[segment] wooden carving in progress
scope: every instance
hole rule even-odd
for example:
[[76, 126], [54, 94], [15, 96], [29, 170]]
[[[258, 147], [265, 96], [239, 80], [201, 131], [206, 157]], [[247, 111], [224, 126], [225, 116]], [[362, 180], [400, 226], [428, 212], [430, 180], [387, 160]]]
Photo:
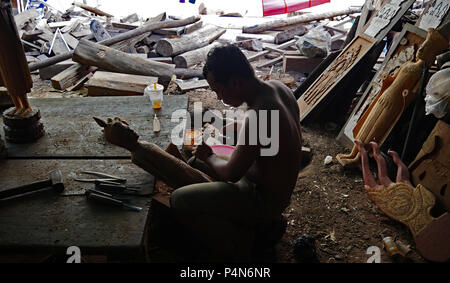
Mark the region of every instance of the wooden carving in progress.
[[32, 81], [30, 73], [22, 44], [20, 40], [14, 18], [12, 14], [10, 1], [0, 1], [0, 71], [0, 75], [13, 101], [15, 107], [7, 113], [10, 116], [22, 117], [26, 116], [32, 112], [31, 106], [28, 101], [27, 93], [31, 91]]
[[409, 61], [414, 61], [418, 49], [425, 39], [427, 34], [426, 31], [421, 30], [411, 25], [406, 24], [399, 37], [390, 48], [390, 49], [384, 60], [384, 62], [377, 72], [353, 111], [337, 138], [346, 145], [351, 148], [354, 140], [353, 130], [361, 117], [373, 101], [382, 88], [383, 82], [383, 75], [395, 76], [398, 71], [403, 64]]
[[425, 259], [436, 261], [448, 261], [450, 258], [450, 243], [448, 240], [450, 236], [450, 227], [448, 224], [450, 220], [450, 213], [445, 213], [436, 219], [429, 214], [435, 203], [435, 197], [430, 191], [420, 184], [414, 188], [410, 182], [410, 177], [408, 169], [395, 151], [388, 151], [398, 168], [395, 182], [391, 181], [387, 175], [386, 162], [380, 152], [378, 144], [374, 142], [370, 143], [378, 168], [378, 183], [369, 168], [368, 154], [364, 146], [360, 141], [356, 140], [356, 144], [361, 156], [361, 164], [365, 188], [368, 193], [370, 199], [389, 217], [406, 225], [412, 233], [417, 249]]
[[107, 141], [131, 151], [131, 158], [132, 162], [153, 175], [161, 179], [170, 186], [175, 189], [184, 186], [192, 184], [213, 181], [210, 177], [202, 172], [188, 165], [182, 158], [175, 145], [169, 145], [168, 149], [165, 151], [153, 143], [138, 141], [139, 135], [129, 127], [128, 123], [117, 117], [113, 119], [108, 118], [107, 121], [94, 117], [97, 124], [104, 128], [104, 134]]
[[[437, 30], [429, 29], [426, 39], [417, 52], [415, 62], [408, 62], [403, 65], [394, 77], [386, 75], [383, 81], [383, 85], [380, 92], [361, 118], [354, 129], [354, 134], [355, 140], [359, 140], [364, 144], [374, 141], [381, 144], [385, 139], [400, 117], [403, 112], [413, 99], [419, 88], [423, 70], [425, 67], [435, 61], [435, 57], [447, 49], [449, 44], [448, 39], [449, 35], [447, 30], [442, 34]], [[360, 161], [360, 155], [357, 147], [355, 144], [350, 154], [338, 154], [335, 158], [344, 166], [357, 166]]]

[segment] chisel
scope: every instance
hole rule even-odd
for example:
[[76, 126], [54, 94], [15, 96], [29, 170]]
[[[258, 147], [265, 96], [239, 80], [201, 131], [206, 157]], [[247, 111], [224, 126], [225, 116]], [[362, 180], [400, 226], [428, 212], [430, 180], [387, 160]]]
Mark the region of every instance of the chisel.
[[108, 194], [105, 193], [101, 194], [93, 193], [91, 193], [87, 196], [89, 200], [93, 200], [107, 204], [111, 204], [112, 205], [125, 207], [139, 212], [139, 211], [143, 210], [141, 209], [143, 208], [132, 205], [126, 203], [120, 200], [107, 196]]

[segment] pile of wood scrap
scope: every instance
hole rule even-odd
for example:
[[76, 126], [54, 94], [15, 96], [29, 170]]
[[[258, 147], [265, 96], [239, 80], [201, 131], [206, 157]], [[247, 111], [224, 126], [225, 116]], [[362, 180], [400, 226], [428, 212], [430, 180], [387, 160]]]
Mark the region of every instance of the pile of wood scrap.
[[[221, 38], [229, 29], [213, 23], [203, 21], [199, 15], [184, 19], [168, 16], [164, 13], [144, 19], [135, 13], [119, 19], [108, 13], [97, 8], [74, 2], [71, 8], [63, 12], [45, 3], [43, 18], [38, 20], [38, 10], [30, 9], [15, 16], [16, 22], [28, 60], [30, 71], [39, 73], [41, 79], [50, 80], [54, 88], [63, 91], [71, 91], [86, 87], [88, 95], [142, 95], [145, 84], [158, 82], [166, 86], [176, 74], [176, 84], [181, 92], [199, 88], [208, 87], [201, 70], [209, 51], [225, 42], [239, 46], [257, 68], [270, 67], [275, 64], [282, 63], [285, 72], [292, 71], [308, 73], [322, 60], [315, 58], [311, 59], [300, 55], [295, 46], [296, 37], [304, 34], [310, 29], [318, 25], [326, 25], [331, 17], [339, 17], [339, 24], [353, 20], [347, 16], [360, 10], [356, 9], [288, 18], [283, 22], [267, 22], [251, 27], [242, 27], [242, 32], [230, 41]], [[341, 40], [347, 34], [345, 30], [336, 25], [327, 29], [336, 40]], [[273, 37], [273, 41], [263, 41], [260, 36], [269, 34]], [[269, 59], [260, 62], [262, 58]]]

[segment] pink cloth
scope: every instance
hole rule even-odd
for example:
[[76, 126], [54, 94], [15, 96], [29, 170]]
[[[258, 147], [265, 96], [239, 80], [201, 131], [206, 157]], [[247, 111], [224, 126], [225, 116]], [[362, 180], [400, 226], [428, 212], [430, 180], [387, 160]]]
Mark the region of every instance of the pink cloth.
[[263, 10], [263, 16], [268, 16], [281, 14], [293, 12], [299, 10], [304, 9], [315, 6], [330, 2], [330, 0], [262, 0]]

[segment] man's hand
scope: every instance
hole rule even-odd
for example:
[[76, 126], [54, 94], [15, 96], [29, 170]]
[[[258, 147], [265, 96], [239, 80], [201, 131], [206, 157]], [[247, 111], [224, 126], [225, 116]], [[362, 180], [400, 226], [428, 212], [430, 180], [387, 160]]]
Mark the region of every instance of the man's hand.
[[207, 145], [204, 143], [203, 143], [198, 146], [197, 147], [193, 152], [196, 157], [205, 162], [207, 158], [211, 156], [213, 153], [212, 148]]

